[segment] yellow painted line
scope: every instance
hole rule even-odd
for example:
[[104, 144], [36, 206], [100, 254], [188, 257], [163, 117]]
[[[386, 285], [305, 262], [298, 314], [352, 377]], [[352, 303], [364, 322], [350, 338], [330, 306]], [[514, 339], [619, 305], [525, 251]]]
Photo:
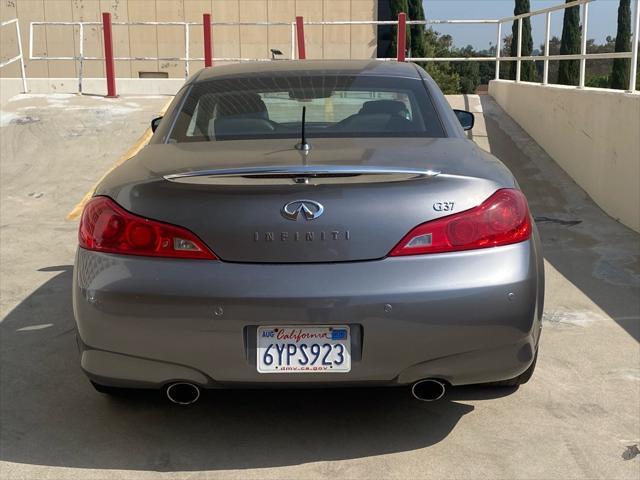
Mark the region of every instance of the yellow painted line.
[[[86, 203], [92, 198], [97, 187], [107, 175], [117, 167], [136, 155], [148, 143], [152, 136], [153, 131], [148, 127], [141, 137], [110, 167], [74, 207], [66, 216], [66, 220], [75, 220], [80, 216]], [[158, 116], [163, 116], [168, 108], [173, 98], [172, 96], [161, 109]]]

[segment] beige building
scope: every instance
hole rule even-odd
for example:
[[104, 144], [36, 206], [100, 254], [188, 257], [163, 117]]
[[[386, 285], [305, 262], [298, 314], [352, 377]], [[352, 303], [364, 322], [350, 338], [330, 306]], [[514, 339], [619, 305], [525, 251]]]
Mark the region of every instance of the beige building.
[[[111, 12], [113, 22], [202, 22], [202, 13], [211, 13], [213, 22], [293, 22], [298, 14], [308, 21], [357, 20], [377, 20], [377, 0], [1, 0], [0, 5], [0, 17], [2, 21], [18, 17], [26, 60], [26, 70], [28, 78], [72, 78], [78, 76], [78, 62], [74, 60], [29, 60], [29, 24], [34, 21], [101, 22], [101, 12]], [[268, 58], [272, 48], [281, 50], [286, 58], [291, 58], [291, 26], [263, 26], [213, 25], [213, 56], [220, 58]], [[376, 57], [377, 30], [373, 25], [323, 26], [306, 25], [305, 30], [307, 58], [365, 58]], [[147, 26], [113, 25], [115, 55], [119, 57], [185, 57], [184, 27], [175, 25]], [[50, 26], [34, 26], [33, 43], [33, 56], [58, 56], [71, 57], [79, 55], [79, 27], [71, 25]], [[117, 77], [163, 76], [182, 77], [186, 74], [183, 61], [128, 60], [115, 62]], [[99, 25], [91, 25], [84, 28], [84, 56], [103, 57], [102, 30]], [[18, 48], [14, 24], [3, 27], [0, 36], [0, 59], [4, 61], [16, 55]], [[203, 31], [201, 25], [190, 27], [190, 57], [203, 57]], [[84, 64], [84, 77], [104, 77], [103, 61], [87, 60]], [[18, 62], [0, 69], [1, 77], [16, 77], [21, 74]], [[192, 61], [189, 70], [194, 72], [203, 66], [203, 61]]]

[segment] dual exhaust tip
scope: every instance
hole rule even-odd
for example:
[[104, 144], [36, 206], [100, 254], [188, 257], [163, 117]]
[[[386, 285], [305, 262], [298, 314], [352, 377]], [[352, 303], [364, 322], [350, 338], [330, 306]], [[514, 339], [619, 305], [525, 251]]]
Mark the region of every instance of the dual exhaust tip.
[[201, 391], [200, 387], [188, 382], [177, 382], [169, 385], [166, 389], [166, 395], [169, 401], [176, 404], [184, 406], [197, 402], [200, 397]]
[[[201, 394], [201, 390], [198, 386], [188, 382], [177, 382], [169, 385], [166, 389], [166, 397], [173, 403], [184, 406], [197, 402]], [[424, 379], [418, 381], [411, 385], [411, 392], [414, 398], [420, 401], [428, 402], [440, 400], [444, 395], [446, 390], [445, 384], [439, 380], [431, 379]]]
[[444, 383], [435, 379], [425, 379], [415, 382], [411, 387], [411, 392], [414, 398], [420, 401], [427, 402], [436, 401], [441, 399], [445, 395], [446, 387]]

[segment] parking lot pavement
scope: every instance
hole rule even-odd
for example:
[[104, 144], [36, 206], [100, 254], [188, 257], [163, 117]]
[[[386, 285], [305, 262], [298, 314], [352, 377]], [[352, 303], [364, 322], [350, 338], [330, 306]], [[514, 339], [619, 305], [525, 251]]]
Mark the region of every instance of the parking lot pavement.
[[478, 120], [472, 138], [499, 156], [512, 169], [527, 194], [542, 235], [546, 257], [547, 291], [544, 326], [538, 367], [532, 381], [517, 390], [476, 387], [453, 388], [442, 402], [417, 403], [405, 389], [302, 391], [224, 391], [212, 393], [191, 408], [178, 408], [152, 395], [111, 398], [96, 393], [79, 370], [70, 297], [77, 224], [64, 218], [90, 187], [140, 136], [167, 98], [131, 98], [107, 99], [70, 96], [25, 96], [4, 105], [0, 125], [0, 312], [1, 316], [0, 473], [3, 479], [199, 478], [199, 471], [206, 478], [403, 478], [630, 478], [640, 478], [640, 455], [635, 456], [640, 440], [640, 236], [607, 217], [489, 97], [451, 97], [451, 104], [475, 110]]

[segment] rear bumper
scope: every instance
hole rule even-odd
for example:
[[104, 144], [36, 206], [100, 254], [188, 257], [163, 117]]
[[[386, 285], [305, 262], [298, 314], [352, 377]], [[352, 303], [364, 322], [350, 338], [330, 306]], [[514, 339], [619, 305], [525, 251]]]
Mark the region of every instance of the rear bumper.
[[[441, 378], [454, 385], [503, 380], [517, 376], [531, 365], [540, 334], [544, 283], [541, 258], [536, 240], [485, 250], [348, 263], [279, 265], [259, 264], [236, 264], [212, 261], [158, 259], [101, 254], [78, 249], [74, 278], [74, 309], [80, 340], [82, 368], [92, 380], [106, 385], [121, 386], [157, 387], [176, 380], [187, 380], [209, 388], [255, 386], [326, 386], [408, 384], [425, 377]], [[353, 360], [350, 373], [265, 375], [256, 372], [255, 332], [258, 325], [288, 325], [351, 325]]]

